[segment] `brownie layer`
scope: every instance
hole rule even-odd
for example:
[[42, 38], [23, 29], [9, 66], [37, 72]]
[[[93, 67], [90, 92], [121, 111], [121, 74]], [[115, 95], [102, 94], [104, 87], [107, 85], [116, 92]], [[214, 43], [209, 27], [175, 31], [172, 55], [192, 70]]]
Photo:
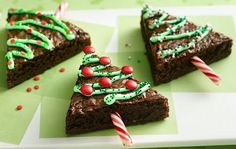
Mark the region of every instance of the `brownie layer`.
[[[172, 48], [176, 47], [179, 43], [180, 45], [186, 44], [192, 40], [192, 38], [173, 40], [163, 42], [151, 43], [150, 38], [155, 32], [159, 33], [164, 31], [169, 25], [164, 25], [163, 27], [157, 28], [153, 30], [147, 28], [148, 22], [158, 17], [154, 16], [154, 17], [149, 19], [144, 22], [143, 17], [141, 17], [141, 29], [143, 38], [145, 42], [145, 45], [152, 72], [153, 80], [156, 85], [163, 83], [165, 83], [184, 75], [196, 69], [190, 61], [191, 57], [196, 56], [200, 57], [204, 61], [208, 64], [212, 63], [228, 56], [231, 52], [232, 43], [232, 39], [220, 33], [216, 32], [210, 32], [201, 42], [197, 43], [195, 47], [185, 51], [174, 57], [161, 58], [158, 54], [158, 51], [165, 49], [167, 45]], [[193, 30], [198, 27], [191, 22], [187, 22], [186, 25], [177, 30], [177, 34], [185, 32], [189, 30]], [[173, 19], [173, 16], [169, 16], [168, 19]]]
[[[112, 122], [110, 116], [110, 112], [117, 112], [121, 115], [122, 119], [126, 125], [140, 124], [152, 121], [162, 120], [168, 116], [169, 109], [168, 104], [168, 99], [159, 94], [153, 89], [149, 89], [149, 90], [138, 96], [129, 100], [125, 101], [117, 101], [112, 105], [106, 105], [103, 100], [103, 99], [107, 94], [91, 96], [89, 97], [83, 95], [79, 93], [75, 93], [73, 94], [69, 109], [67, 114], [66, 121], [66, 134], [73, 134], [103, 129], [108, 128], [113, 128]], [[90, 82], [98, 82], [98, 77], [95, 77], [91, 79], [79, 78], [76, 84], [82, 84]], [[119, 80], [112, 83], [112, 88], [119, 88], [124, 87], [125, 80]], [[120, 70], [116, 67], [112, 66], [113, 67], [109, 67], [104, 71], [111, 71]], [[128, 79], [133, 79], [132, 77]]]
[[[7, 71], [7, 83], [9, 88], [13, 87], [18, 84], [22, 83], [24, 81], [33, 77], [38, 74], [42, 73], [46, 70], [71, 57], [78, 53], [82, 50], [84, 46], [91, 44], [90, 38], [88, 34], [81, 29], [74, 25], [68, 22], [64, 22], [70, 29], [75, 35], [75, 39], [71, 40], [66, 40], [64, 36], [56, 31], [53, 30], [32, 25], [31, 27], [38, 31], [39, 31], [49, 38], [53, 43], [55, 47], [52, 51], [50, 51], [38, 46], [27, 44], [33, 51], [35, 57], [31, 60], [27, 60], [23, 58], [19, 57], [15, 57], [15, 68]], [[54, 24], [50, 19], [37, 16], [33, 15], [8, 15], [8, 22], [29, 19], [40, 20], [44, 20], [50, 23]], [[25, 32], [26, 31], [19, 30], [9, 30], [8, 33], [8, 38], [34, 39], [37, 38]], [[8, 47], [8, 50], [17, 50], [22, 51], [22, 49], [15, 47]]]

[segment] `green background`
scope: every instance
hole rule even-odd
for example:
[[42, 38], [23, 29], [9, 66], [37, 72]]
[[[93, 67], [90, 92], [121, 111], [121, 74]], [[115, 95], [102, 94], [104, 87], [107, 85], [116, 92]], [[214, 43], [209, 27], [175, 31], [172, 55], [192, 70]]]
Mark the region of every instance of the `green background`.
[[[62, 117], [65, 113], [72, 91], [69, 91], [73, 85], [76, 75], [74, 73], [80, 62], [81, 54], [57, 66], [41, 75], [41, 80], [37, 82], [30, 80], [22, 84], [11, 90], [6, 90], [6, 85], [5, 81], [6, 77], [5, 72], [6, 71], [4, 54], [5, 56], [5, 44], [6, 38], [2, 23], [0, 30], [0, 114], [0, 141], [18, 144], [25, 132], [32, 117], [40, 102], [42, 103], [42, 109], [41, 114], [45, 116], [40, 118], [48, 120], [48, 110], [62, 116], [57, 119], [58, 121], [62, 122]], [[233, 79], [230, 72], [236, 72], [230, 68], [236, 68], [228, 65], [233, 65], [234, 52], [230, 57], [226, 59], [211, 65], [219, 74], [223, 76], [224, 85], [218, 88], [217, 88], [204, 77], [201, 73], [196, 71], [185, 76], [170, 83], [155, 87], [166, 96], [170, 96], [168, 91], [174, 91], [181, 92], [185, 91], [210, 92], [235, 92], [235, 85], [230, 83], [230, 79]], [[236, 4], [236, 0], [205, 0], [203, 1], [189, 0], [122, 0], [116, 1], [116, 5], [110, 0], [68, 0], [69, 4], [70, 4], [68, 9], [80, 10], [78, 9], [92, 9], [96, 8], [101, 9], [126, 8], [139, 8], [145, 3], [158, 6], [175, 6], [226, 5]], [[150, 73], [142, 73], [144, 69], [140, 69], [141, 67], [150, 72], [147, 60], [144, 54], [144, 46], [142, 49], [138, 48], [138, 52], [132, 51], [133, 46], [141, 44], [143, 46], [140, 38], [141, 36], [137, 28], [139, 23], [137, 17], [128, 18], [134, 21], [129, 29], [125, 28], [124, 22], [127, 23], [127, 17], [119, 17], [119, 30], [133, 31], [131, 35], [139, 38], [124, 38], [125, 40], [119, 42], [119, 54], [109, 53], [112, 58], [114, 64], [122, 65], [131, 62], [136, 69], [135, 77], [139, 77], [143, 80], [148, 80], [152, 82]], [[57, 7], [60, 0], [44, 0], [40, 1], [20, 0], [0, 0], [0, 13], [6, 13], [6, 11], [9, 7], [26, 8], [38, 10], [53, 10]], [[92, 37], [93, 44], [100, 53], [104, 50], [108, 43], [113, 32], [113, 28], [104, 26], [86, 23], [78, 23], [81, 27], [90, 33]], [[211, 22], [214, 26], [215, 30], [223, 32], [235, 39], [235, 33], [232, 18], [228, 16], [221, 16], [209, 17], [206, 16], [202, 17], [193, 17], [193, 20], [199, 23]], [[236, 148], [236, 146], [223, 146], [219, 147], [186, 147], [186, 149], [230, 149]], [[41, 136], [49, 136], [43, 132], [43, 128], [48, 127], [53, 127], [55, 123], [45, 123], [46, 122], [41, 121]], [[40, 85], [40, 90], [30, 93], [26, 93], [25, 90], [28, 87], [32, 87], [36, 84]], [[22, 111], [15, 111], [15, 106], [21, 103], [24, 107]], [[125, 45], [123, 44], [135, 42], [128, 47], [129, 52], [124, 52]], [[58, 73], [59, 67], [66, 67], [66, 73]], [[192, 81], [193, 84], [191, 88], [185, 85], [187, 81]], [[60, 92], [58, 91], [68, 87], [68, 92]], [[60, 132], [54, 136], [59, 137], [65, 135]], [[65, 80], [67, 75], [70, 76], [67, 83], [61, 80]], [[119, 32], [119, 37], [126, 36], [122, 32]], [[104, 40], [101, 40], [100, 34], [105, 35]], [[202, 86], [202, 82], [208, 82], [206, 86]], [[58, 92], [53, 92], [55, 86], [56, 88], [57, 86]], [[62, 130], [64, 126], [60, 125], [58, 129]], [[228, 26], [226, 27], [222, 26], [222, 22]], [[112, 133], [111, 130], [107, 130], [108, 134]], [[176, 131], [175, 125], [172, 130]], [[51, 81], [50, 85], [48, 85], [48, 81]], [[199, 83], [198, 79], [203, 80]], [[74, 61], [73, 65], [70, 61]], [[193, 79], [193, 77], [197, 77], [197, 79]], [[228, 86], [232, 84], [232, 88]], [[62, 109], [58, 109], [59, 105]], [[226, 63], [228, 68], [225, 68]], [[68, 67], [68, 64], [72, 65]]]
[[[144, 4], [149, 3], [150, 5], [161, 6], [200, 6], [225, 5], [229, 5], [236, 4], [236, 0], [67, 0], [70, 4], [68, 9], [76, 10], [91, 9], [106, 9], [127, 8], [138, 8], [143, 6]], [[4, 11], [10, 7], [16, 7], [20, 8], [21, 7], [30, 9], [41, 10], [53, 10], [57, 8], [58, 4], [62, 0], [39, 0], [35, 1], [25, 0], [0, 0], [1, 4], [0, 7], [0, 11], [4, 12]], [[115, 6], [114, 4], [115, 1]]]

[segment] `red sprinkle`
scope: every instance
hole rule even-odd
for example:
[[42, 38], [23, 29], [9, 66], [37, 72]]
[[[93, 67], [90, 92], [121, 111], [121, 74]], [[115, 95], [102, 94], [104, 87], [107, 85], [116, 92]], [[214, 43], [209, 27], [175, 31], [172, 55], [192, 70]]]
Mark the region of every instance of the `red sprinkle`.
[[13, 44], [15, 41], [15, 39], [11, 39], [10, 42]]
[[8, 61], [8, 63], [6, 64], [11, 65], [12, 63], [12, 61]]
[[31, 92], [32, 91], [32, 87], [31, 89], [30, 87], [26, 89], [27, 92]]
[[22, 52], [21, 50], [21, 54], [24, 55], [27, 53], [23, 51]]
[[38, 75], [34, 77], [34, 81], [36, 81], [40, 80], [40, 76]]
[[21, 105], [17, 105], [16, 110], [22, 110], [23, 108], [23, 106]]
[[30, 29], [27, 29], [27, 33], [30, 33], [28, 34], [32, 33], [32, 29], [28, 28]]
[[46, 25], [48, 23], [46, 21], [42, 20], [41, 23], [42, 25]]
[[68, 29], [66, 31], [67, 33], [71, 31], [72, 30]]
[[39, 85], [35, 85], [34, 88], [36, 90], [40, 89], [39, 88]]
[[36, 16], [37, 15], [38, 16], [42, 16], [42, 13], [41, 12], [37, 12]]
[[38, 45], [39, 44], [42, 44], [42, 41], [41, 40], [37, 40]]
[[60, 67], [59, 72], [64, 72], [65, 70], [65, 68], [61, 68]]
[[10, 24], [11, 26], [15, 24], [15, 22], [14, 21], [10, 21]]

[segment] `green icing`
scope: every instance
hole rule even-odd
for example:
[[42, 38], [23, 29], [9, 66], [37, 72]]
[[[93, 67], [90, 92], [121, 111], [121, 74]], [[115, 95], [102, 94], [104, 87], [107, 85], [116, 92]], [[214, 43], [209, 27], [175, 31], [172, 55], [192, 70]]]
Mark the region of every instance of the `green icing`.
[[162, 50], [159, 52], [161, 56], [161, 58], [164, 58], [168, 56], [168, 55], [172, 55], [173, 57], [178, 54], [186, 50], [187, 50], [192, 47], [195, 47], [195, 44], [200, 41], [206, 36], [208, 35], [208, 33], [213, 29], [209, 26], [208, 25], [204, 26], [197, 30], [198, 31], [200, 31], [196, 34], [199, 34], [199, 38], [198, 36], [197, 39], [194, 39], [186, 45], [183, 45], [178, 47], [174, 49]]
[[152, 17], [156, 15], [162, 15], [158, 18], [153, 20], [148, 24], [148, 28], [150, 29], [154, 29], [166, 24], [169, 24], [173, 26], [171, 28], [167, 28], [165, 32], [152, 35], [153, 36], [149, 39], [152, 43], [161, 42], [169, 40], [174, 40], [183, 38], [196, 37], [197, 35], [197, 40], [193, 39], [192, 41], [185, 45], [179, 46], [177, 48], [173, 49], [169, 49], [165, 50], [161, 49], [159, 51], [160, 56], [161, 54], [161, 58], [165, 58], [170, 55], [173, 57], [184, 51], [185, 51], [192, 47], [195, 47], [195, 44], [203, 39], [212, 29], [210, 26], [206, 25], [192, 31], [192, 30], [187, 31], [187, 32], [176, 35], [175, 33], [177, 29], [181, 28], [183, 26], [187, 23], [187, 18], [183, 17], [171, 20], [165, 20], [168, 16], [167, 12], [160, 13], [160, 11], [156, 12], [152, 10], [149, 6], [145, 6], [143, 9], [143, 19], [145, 20]]
[[[139, 83], [136, 89], [132, 91], [125, 87], [119, 88], [102, 88], [100, 84], [98, 83], [87, 83], [85, 84], [91, 85], [94, 89], [91, 95], [90, 96], [102, 94], [109, 94], [104, 97], [104, 102], [109, 105], [113, 104], [116, 100], [128, 100], [141, 94], [146, 91], [150, 88], [150, 84], [146, 82], [143, 82]], [[118, 80], [125, 79], [133, 76], [131, 75], [133, 74], [124, 74], [120, 71], [108, 72], [103, 72], [99, 71], [102, 70], [108, 67], [109, 67], [109, 65], [103, 66], [105, 65], [99, 65], [95, 66], [90, 66], [94, 73], [93, 77], [109, 77], [112, 83]], [[84, 65], [88, 64], [91, 64], [99, 62], [99, 58], [93, 54], [86, 54], [83, 58], [82, 64]], [[75, 85], [74, 92], [78, 92], [82, 94], [80, 90], [82, 84]], [[80, 69], [78, 74], [80, 77], [84, 77], [83, 76]], [[118, 93], [123, 93], [125, 92], [127, 94], [120, 94]]]
[[[8, 13], [11, 14], [25, 14], [42, 16], [50, 19], [54, 21], [55, 24], [51, 24], [44, 22], [40, 22], [35, 20], [29, 19], [15, 22], [11, 22], [6, 25], [7, 30], [22, 30], [26, 31], [31, 30], [30, 34], [42, 40], [24, 39], [22, 39], [12, 38], [7, 41], [7, 46], [18, 47], [24, 49], [24, 52], [13, 50], [7, 52], [6, 57], [8, 60], [8, 69], [14, 69], [15, 67], [14, 61], [14, 57], [21, 57], [29, 60], [34, 58], [32, 57], [34, 57], [32, 50], [27, 46], [27, 44], [31, 44], [35, 45], [40, 46], [48, 50], [53, 50], [54, 46], [51, 40], [49, 40], [46, 36], [39, 32], [28, 26], [26, 25], [34, 25], [42, 27], [51, 29], [59, 32], [65, 36], [67, 40], [71, 40], [75, 38], [75, 36], [64, 23], [53, 15], [51, 14], [42, 14], [38, 12], [31, 10], [18, 9], [16, 10], [9, 10]], [[10, 42], [13, 41], [14, 39], [14, 42]]]
[[150, 84], [146, 82], [142, 82], [138, 85], [137, 89], [126, 94], [110, 94], [105, 96], [104, 98], [104, 102], [109, 105], [111, 105], [117, 100], [127, 100], [134, 97], [141, 95], [142, 93], [146, 91], [150, 88]]

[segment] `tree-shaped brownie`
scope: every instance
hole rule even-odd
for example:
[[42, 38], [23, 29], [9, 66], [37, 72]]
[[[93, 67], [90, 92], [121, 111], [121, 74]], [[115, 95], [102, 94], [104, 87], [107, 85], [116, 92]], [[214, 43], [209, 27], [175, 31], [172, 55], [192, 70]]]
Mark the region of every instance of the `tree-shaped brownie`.
[[200, 57], [202, 60], [208, 64], [212, 63], [228, 56], [231, 52], [232, 43], [232, 39], [222, 34], [223, 33], [214, 32], [211, 25], [207, 25], [199, 26], [192, 23], [188, 21], [187, 17], [177, 17], [173, 16], [162, 10], [155, 10], [147, 5], [142, 9], [141, 18], [141, 29], [151, 67], [153, 78], [155, 84], [159, 84], [167, 82], [179, 77], [196, 69], [194, 65], [191, 62], [191, 58], [194, 56]]
[[85, 54], [78, 73], [78, 79], [74, 88], [74, 92], [70, 106], [67, 114], [66, 123], [66, 131], [68, 134], [72, 134], [89, 131], [108, 128], [112, 128], [112, 123], [110, 117], [110, 112], [118, 112], [122, 117], [126, 125], [136, 124], [150, 122], [148, 121], [162, 120], [168, 116], [168, 102], [166, 98], [159, 94], [154, 90], [150, 88], [150, 84], [147, 82], [140, 82], [132, 77], [134, 69], [130, 66], [123, 66], [121, 69], [116, 66], [111, 65], [111, 60], [109, 57], [105, 56], [100, 57], [95, 54], [94, 48], [90, 46], [86, 46], [83, 50]]
[[8, 10], [8, 15], [6, 28], [8, 31], [8, 38], [7, 42], [8, 50], [6, 54], [7, 64], [7, 83], [9, 88], [14, 86], [40, 73], [41, 73], [55, 65], [73, 56], [82, 50], [85, 45], [90, 45], [90, 38], [86, 32], [74, 25], [68, 22], [62, 21], [52, 14], [46, 14], [38, 11], [19, 9], [15, 9], [13, 8]]

